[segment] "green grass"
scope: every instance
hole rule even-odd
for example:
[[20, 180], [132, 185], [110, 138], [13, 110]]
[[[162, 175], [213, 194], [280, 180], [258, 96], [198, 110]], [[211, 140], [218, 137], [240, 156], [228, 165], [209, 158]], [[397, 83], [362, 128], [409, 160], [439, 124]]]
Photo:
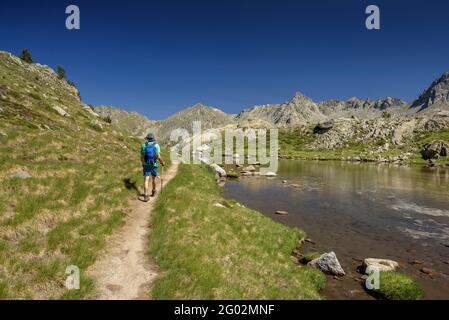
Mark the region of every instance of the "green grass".
[[395, 272], [380, 272], [380, 288], [376, 291], [382, 298], [390, 300], [419, 300], [424, 298], [424, 291], [416, 281], [412, 278], [406, 275]]
[[321, 253], [317, 252], [307, 252], [303, 254], [302, 261], [305, 263], [307, 263], [313, 260], [318, 259], [321, 255]]
[[[0, 74], [7, 75], [0, 78], [0, 91], [7, 97], [2, 102], [2, 111], [0, 115], [0, 214], [0, 299], [78, 299], [95, 297], [95, 287], [93, 281], [86, 276], [86, 271], [95, 261], [110, 235], [122, 226], [130, 198], [135, 197], [142, 180], [139, 156], [141, 140], [130, 138], [105, 123], [103, 132], [98, 132], [91, 128], [90, 123], [97, 118], [85, 111], [76, 96], [59, 80], [26, 70], [0, 54]], [[77, 265], [81, 270], [81, 291], [67, 291], [64, 286], [66, 277], [65, 270], [68, 265]], [[59, 105], [67, 110], [71, 117], [62, 117], [52, 110], [51, 105]], [[20, 169], [30, 173], [32, 178], [24, 180], [10, 177]]]
[[[234, 201], [224, 199], [211, 171], [208, 167], [196, 165], [180, 165], [178, 174], [169, 184], [159, 198], [153, 215], [150, 253], [162, 270], [161, 276], [154, 284], [151, 294], [154, 299], [320, 299], [319, 290], [323, 288], [325, 283], [325, 276], [315, 269], [295, 264], [291, 254], [305, 233], [277, 223], [257, 212], [240, 206]], [[224, 209], [215, 207], [214, 203], [226, 204]]]

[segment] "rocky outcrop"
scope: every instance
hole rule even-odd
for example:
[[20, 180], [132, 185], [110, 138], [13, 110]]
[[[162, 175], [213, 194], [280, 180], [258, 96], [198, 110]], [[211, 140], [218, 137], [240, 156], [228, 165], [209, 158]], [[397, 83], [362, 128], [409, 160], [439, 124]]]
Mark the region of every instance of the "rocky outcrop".
[[424, 145], [422, 152], [421, 152], [423, 159], [428, 160], [441, 158], [439, 157], [448, 157], [449, 155], [449, 143], [444, 141], [435, 141], [431, 143]]
[[393, 115], [402, 113], [407, 106], [407, 103], [399, 99], [390, 97], [383, 99], [374, 100], [370, 99], [365, 100], [354, 97], [346, 101], [336, 100], [330, 100], [319, 103], [319, 108], [322, 113], [331, 119], [345, 118], [356, 117], [362, 119], [370, 119], [382, 116], [383, 112], [386, 111]]
[[427, 89], [421, 94], [419, 98], [412, 103], [411, 108], [413, 110], [420, 112], [430, 108], [439, 108], [449, 110], [449, 72], [445, 72], [441, 77], [433, 82], [428, 89]]
[[413, 119], [412, 120], [404, 122], [405, 123], [400, 124], [394, 129], [392, 139], [392, 143], [396, 145], [402, 145], [405, 139], [410, 137], [413, 133], [415, 129], [416, 125], [416, 121], [417, 120]]
[[153, 125], [154, 121], [152, 121], [146, 117], [135, 112], [130, 112], [123, 110], [119, 108], [108, 106], [98, 106], [94, 108], [95, 114], [97, 114], [106, 121], [117, 127], [122, 131], [128, 135], [138, 137], [142, 137], [146, 136], [149, 132], [149, 128]]
[[307, 264], [310, 266], [315, 267], [316, 267], [323, 271], [325, 273], [338, 276], [344, 276], [345, 272], [341, 266], [339, 262], [335, 253], [334, 252], [330, 252], [322, 255], [317, 259], [313, 260]]

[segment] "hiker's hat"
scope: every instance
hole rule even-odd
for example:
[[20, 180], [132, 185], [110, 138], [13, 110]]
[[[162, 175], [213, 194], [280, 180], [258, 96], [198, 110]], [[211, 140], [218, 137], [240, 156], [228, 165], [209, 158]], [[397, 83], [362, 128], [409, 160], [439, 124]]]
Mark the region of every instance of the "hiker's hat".
[[155, 142], [155, 137], [153, 133], [150, 133], [146, 136], [145, 140], [147, 140], [149, 142]]

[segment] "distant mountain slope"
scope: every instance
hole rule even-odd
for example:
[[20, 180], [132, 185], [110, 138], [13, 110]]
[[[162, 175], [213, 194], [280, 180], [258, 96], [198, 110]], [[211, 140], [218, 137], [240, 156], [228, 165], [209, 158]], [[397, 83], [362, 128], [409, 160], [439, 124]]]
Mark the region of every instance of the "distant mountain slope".
[[449, 110], [449, 72], [445, 72], [440, 78], [436, 80], [420, 95], [418, 99], [413, 102], [411, 106], [411, 109], [417, 112], [420, 112], [425, 110], [427, 111], [430, 109]]
[[258, 106], [242, 111], [236, 118], [237, 121], [241, 121], [262, 120], [278, 126], [285, 126], [305, 124], [311, 122], [318, 122], [322, 121], [326, 118], [319, 109], [318, 105], [309, 98], [298, 91], [291, 101], [281, 104], [268, 105]]
[[150, 127], [153, 125], [154, 121], [152, 121], [146, 117], [136, 112], [130, 112], [123, 110], [119, 108], [108, 106], [96, 106], [94, 109], [102, 118], [114, 125], [118, 127], [124, 132], [129, 135], [139, 137], [145, 136], [148, 132]]
[[173, 115], [166, 119], [161, 121], [156, 121], [152, 124], [151, 129], [157, 136], [158, 141], [167, 142], [170, 140], [170, 133], [176, 129], [185, 129], [190, 133], [192, 133], [192, 125], [194, 121], [201, 121], [202, 130], [213, 128], [221, 128], [234, 122], [234, 116], [225, 113], [218, 109], [206, 106], [200, 103], [198, 103]]
[[399, 99], [390, 97], [383, 99], [374, 100], [370, 99], [364, 100], [355, 97], [345, 101], [339, 100], [330, 100], [322, 102], [318, 104], [320, 111], [330, 119], [347, 118], [354, 116], [363, 119], [367, 119], [381, 117], [383, 112], [387, 111], [392, 114], [402, 114], [408, 106], [406, 102]]

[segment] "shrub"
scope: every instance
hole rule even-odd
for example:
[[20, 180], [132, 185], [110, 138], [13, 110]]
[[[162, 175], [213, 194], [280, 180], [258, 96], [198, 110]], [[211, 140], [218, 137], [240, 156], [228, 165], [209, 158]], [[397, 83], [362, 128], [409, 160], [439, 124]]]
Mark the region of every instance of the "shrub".
[[390, 119], [392, 116], [390, 112], [386, 111], [385, 110], [382, 114], [382, 118], [385, 119]]

